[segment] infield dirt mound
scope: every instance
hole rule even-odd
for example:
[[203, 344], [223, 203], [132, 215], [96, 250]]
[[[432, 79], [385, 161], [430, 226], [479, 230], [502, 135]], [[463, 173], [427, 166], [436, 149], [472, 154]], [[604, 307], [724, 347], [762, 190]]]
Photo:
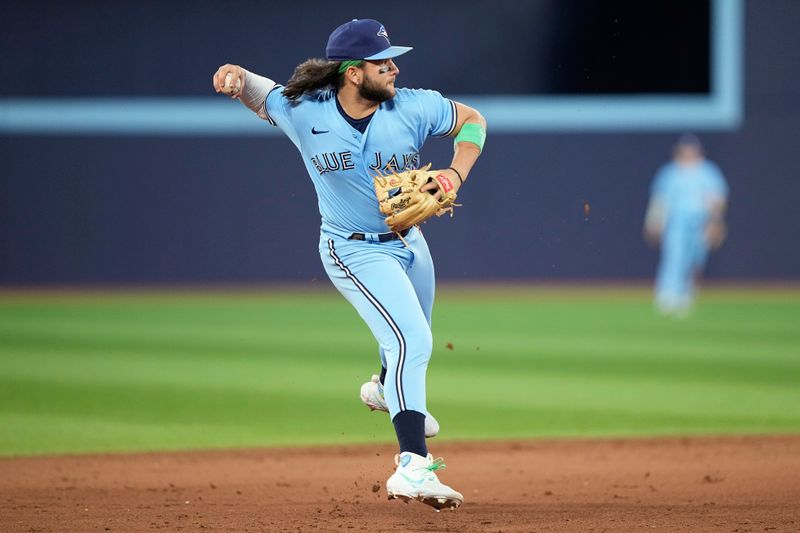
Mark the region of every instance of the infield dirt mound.
[[0, 459], [0, 530], [6, 532], [97, 531], [101, 532], [174, 531], [482, 531], [486, 532], [551, 531], [800, 531], [800, 436], [599, 440], [561, 440], [477, 443], [431, 443], [433, 453], [444, 456], [447, 466], [441, 479], [464, 493], [466, 502], [458, 511], [437, 512], [417, 502], [387, 501], [384, 483], [393, 470], [394, 446], [366, 446], [120, 455], [20, 458]]

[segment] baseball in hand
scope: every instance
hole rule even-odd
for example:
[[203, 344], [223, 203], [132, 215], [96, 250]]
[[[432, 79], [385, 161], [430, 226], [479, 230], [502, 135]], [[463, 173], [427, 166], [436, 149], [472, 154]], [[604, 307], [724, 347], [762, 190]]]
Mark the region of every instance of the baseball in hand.
[[235, 86], [236, 87], [232, 86], [233, 77], [233, 73], [228, 73], [225, 78], [224, 87], [226, 94], [236, 94], [240, 91], [241, 87], [241, 78], [237, 76]]

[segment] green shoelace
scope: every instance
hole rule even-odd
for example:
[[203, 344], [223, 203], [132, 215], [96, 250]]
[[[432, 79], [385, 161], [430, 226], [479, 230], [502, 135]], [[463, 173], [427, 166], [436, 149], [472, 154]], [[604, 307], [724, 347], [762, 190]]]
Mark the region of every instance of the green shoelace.
[[432, 472], [438, 470], [442, 470], [446, 468], [446, 466], [444, 462], [443, 463], [443, 458], [440, 457], [433, 460], [433, 461], [430, 465], [426, 467], [426, 469]]

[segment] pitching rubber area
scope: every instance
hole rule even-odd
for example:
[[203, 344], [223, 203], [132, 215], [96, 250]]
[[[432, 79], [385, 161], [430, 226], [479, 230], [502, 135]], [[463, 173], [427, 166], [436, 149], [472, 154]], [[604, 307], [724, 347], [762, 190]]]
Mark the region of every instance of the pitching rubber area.
[[446, 458], [448, 467], [440, 479], [465, 495], [465, 503], [457, 510], [439, 513], [420, 502], [387, 501], [385, 482], [394, 469], [392, 445], [122, 455], [58, 456], [0, 459], [0, 530], [7, 532], [96, 531], [459, 531], [513, 532], [546, 531], [797, 531], [800, 527], [797, 505], [800, 493], [800, 436], [703, 437], [652, 439], [575, 440], [542, 440], [463, 444], [440, 442], [431, 451]]

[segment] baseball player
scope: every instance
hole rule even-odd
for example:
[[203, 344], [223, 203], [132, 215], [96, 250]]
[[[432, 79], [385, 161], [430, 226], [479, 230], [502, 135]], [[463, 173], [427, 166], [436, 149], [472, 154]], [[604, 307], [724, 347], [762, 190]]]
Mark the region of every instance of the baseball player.
[[704, 157], [702, 146], [696, 136], [687, 133], [679, 139], [674, 148], [673, 160], [660, 168], [651, 186], [651, 194], [644, 225], [645, 240], [653, 244], [660, 243], [661, 256], [656, 279], [655, 302], [660, 312], [670, 315], [685, 316], [691, 309], [694, 296], [694, 278], [702, 272], [709, 250], [719, 248], [725, 237], [724, 215], [727, 203], [728, 187], [720, 170], [715, 164]]
[[425, 437], [437, 434], [439, 425], [426, 409], [426, 371], [432, 350], [431, 315], [434, 298], [434, 266], [425, 239], [417, 226], [391, 232], [376, 196], [374, 178], [419, 168], [419, 152], [428, 137], [454, 137], [454, 157], [420, 189], [439, 199], [445, 193], [452, 198], [465, 181], [482, 150], [485, 139], [486, 121], [476, 110], [446, 98], [436, 91], [394, 87], [399, 70], [394, 60], [412, 48], [391, 45], [388, 32], [380, 22], [370, 19], [355, 19], [336, 28], [329, 36], [325, 59], [310, 59], [299, 65], [285, 86], [232, 64], [222, 65], [213, 76], [214, 90], [233, 97], [288, 136], [299, 151], [317, 193], [321, 219], [320, 256], [330, 280], [362, 317], [378, 342], [382, 366], [381, 373], [362, 386], [361, 399], [369, 408], [389, 412], [401, 450], [395, 458], [396, 470], [386, 483], [388, 498], [416, 499], [436, 508], [458, 508], [464, 496], [438, 480], [437, 471], [445, 466], [428, 453]]

